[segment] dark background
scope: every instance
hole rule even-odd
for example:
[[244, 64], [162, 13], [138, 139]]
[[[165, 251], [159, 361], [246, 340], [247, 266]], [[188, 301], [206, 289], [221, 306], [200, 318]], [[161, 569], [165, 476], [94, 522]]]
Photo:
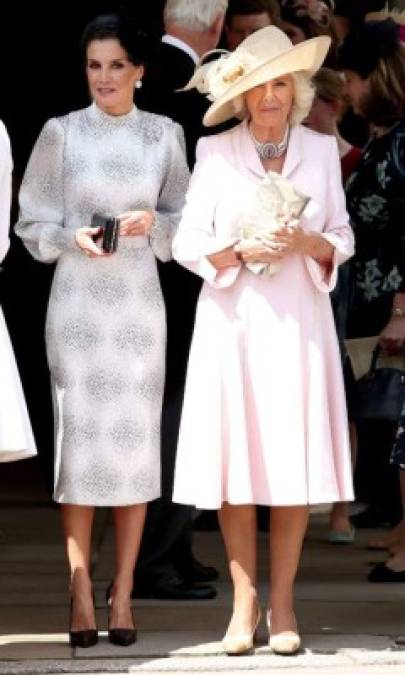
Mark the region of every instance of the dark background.
[[[2, 12], [0, 49], [2, 92], [0, 98], [0, 117], [6, 125], [11, 141], [14, 162], [12, 228], [17, 218], [17, 199], [19, 186], [30, 153], [41, 128], [48, 118], [87, 106], [89, 102], [80, 51], [80, 38], [86, 22], [99, 14], [114, 11], [124, 12], [137, 19], [140, 28], [146, 29], [154, 40], [161, 33], [161, 17], [164, 0], [134, 0], [130, 3], [93, 1], [85, 1], [80, 4], [38, 2], [28, 8], [21, 3], [8, 3], [7, 16]], [[35, 262], [25, 250], [19, 240], [11, 232], [11, 246], [0, 276], [0, 297], [16, 356], [38, 447], [41, 465], [50, 491], [52, 486], [53, 458], [53, 425], [48, 372], [45, 353], [44, 334], [45, 315], [54, 266]]]

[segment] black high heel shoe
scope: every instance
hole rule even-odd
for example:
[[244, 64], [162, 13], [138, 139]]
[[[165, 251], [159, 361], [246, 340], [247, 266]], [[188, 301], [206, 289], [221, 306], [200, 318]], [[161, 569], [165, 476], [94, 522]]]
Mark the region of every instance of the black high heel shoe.
[[[72, 631], [71, 626], [72, 626], [73, 608], [73, 599], [71, 599], [70, 604], [69, 634], [69, 642], [71, 647], [89, 648], [95, 646], [98, 642], [98, 633], [97, 629], [88, 629], [82, 630]], [[94, 595], [93, 597], [93, 604], [94, 602]]]
[[126, 647], [136, 642], [137, 638], [137, 630], [134, 628], [110, 628], [110, 617], [112, 602], [111, 596], [109, 596], [107, 604], [109, 609], [108, 614], [108, 635], [110, 643], [111, 643], [117, 646], [122, 646]]

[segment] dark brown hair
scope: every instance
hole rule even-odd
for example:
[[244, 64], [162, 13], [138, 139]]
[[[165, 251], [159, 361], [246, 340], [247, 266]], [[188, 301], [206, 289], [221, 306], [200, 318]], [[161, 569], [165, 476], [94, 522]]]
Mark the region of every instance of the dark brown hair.
[[377, 126], [384, 127], [390, 127], [396, 122], [401, 119], [405, 119], [405, 47], [398, 45], [398, 48], [391, 54], [384, 58], [380, 58], [376, 67], [369, 76], [370, 90], [369, 94], [365, 95], [360, 104], [360, 109], [363, 116], [371, 123]]
[[228, 27], [231, 23], [233, 16], [238, 15], [246, 15], [267, 13], [274, 25], [279, 26], [281, 21], [280, 14], [280, 10], [278, 0], [230, 0], [225, 17], [225, 23]]
[[97, 16], [86, 25], [81, 40], [81, 49], [84, 62], [86, 61], [86, 56], [87, 48], [92, 41], [99, 40], [116, 39], [126, 52], [130, 61], [136, 66], [145, 64], [148, 60], [151, 50], [151, 40], [145, 32], [139, 29], [137, 25], [132, 18], [126, 17], [116, 14], [107, 14]]

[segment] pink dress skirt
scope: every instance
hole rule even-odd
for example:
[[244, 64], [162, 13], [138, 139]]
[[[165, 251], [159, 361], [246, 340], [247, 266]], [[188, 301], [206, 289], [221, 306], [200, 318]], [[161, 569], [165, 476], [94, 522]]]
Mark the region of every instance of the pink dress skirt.
[[177, 456], [173, 501], [207, 509], [218, 509], [223, 504], [300, 505], [352, 500], [353, 496], [352, 476], [346, 405], [340, 355], [329, 294], [335, 285], [338, 265], [353, 255], [353, 234], [349, 224], [341, 182], [340, 163], [335, 140], [300, 127], [292, 128], [283, 173], [298, 189], [311, 198], [299, 223], [304, 230], [319, 233], [335, 247], [330, 273], [312, 258], [295, 252], [286, 256], [274, 276], [257, 276], [242, 265], [217, 273], [209, 261], [209, 255], [232, 245], [238, 238], [238, 220], [244, 203], [265, 175], [246, 126], [242, 124], [231, 131], [201, 140], [182, 218], [173, 244], [174, 258], [206, 280], [199, 299], [189, 361]]

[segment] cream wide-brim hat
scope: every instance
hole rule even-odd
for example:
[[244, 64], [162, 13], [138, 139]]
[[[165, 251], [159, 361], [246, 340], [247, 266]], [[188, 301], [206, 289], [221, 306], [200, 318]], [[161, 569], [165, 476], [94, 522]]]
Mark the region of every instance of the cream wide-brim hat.
[[198, 67], [190, 81], [182, 91], [197, 88], [201, 93], [205, 93], [213, 102], [203, 118], [203, 124], [208, 127], [224, 122], [236, 116], [232, 100], [251, 89], [275, 78], [295, 72], [305, 71], [310, 77], [320, 68], [328, 52], [332, 39], [328, 36], [316, 37], [294, 45], [285, 33], [275, 26], [271, 25], [256, 31], [243, 41], [235, 50], [216, 60]]

